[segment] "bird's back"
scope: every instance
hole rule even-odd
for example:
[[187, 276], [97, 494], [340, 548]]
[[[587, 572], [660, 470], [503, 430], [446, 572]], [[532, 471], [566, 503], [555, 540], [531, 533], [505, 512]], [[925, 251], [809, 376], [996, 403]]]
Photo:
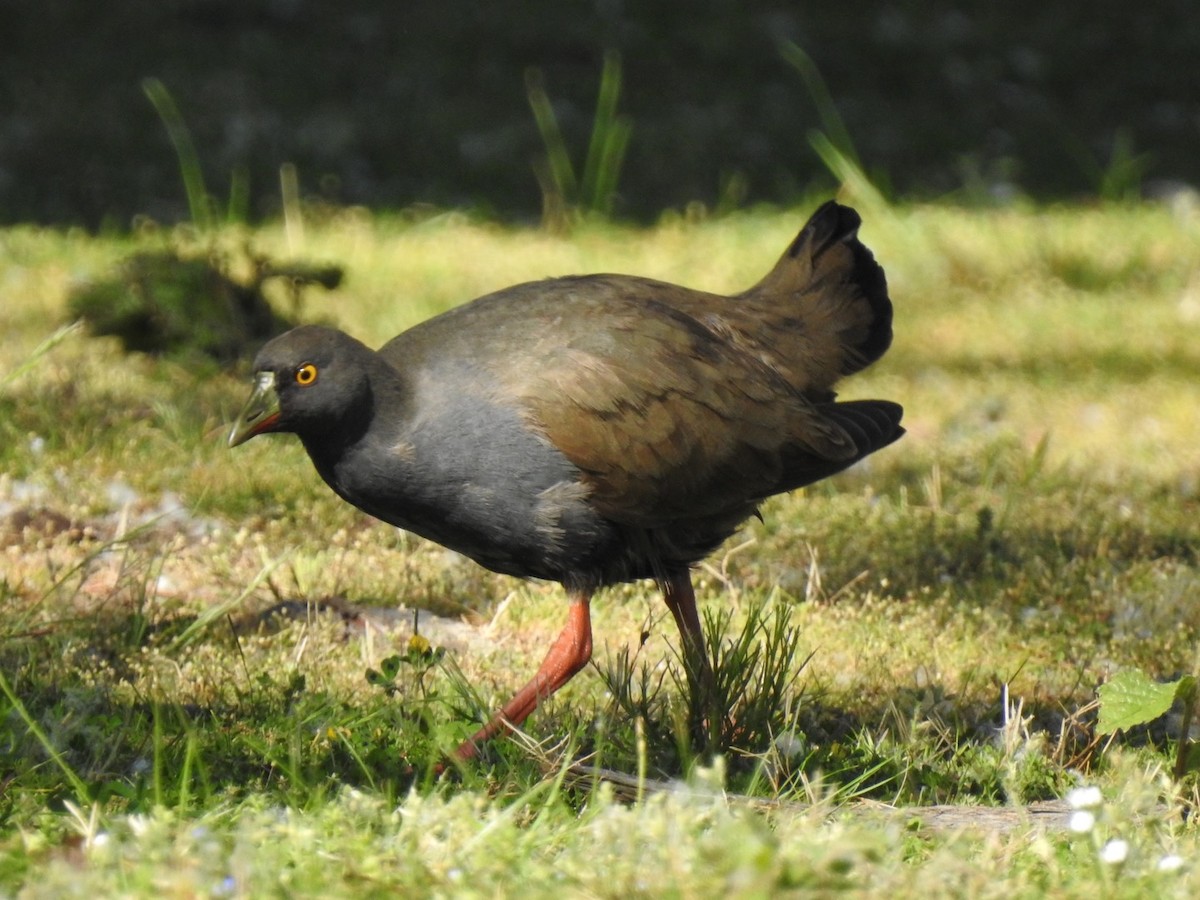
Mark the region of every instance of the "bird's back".
[[[762, 282], [738, 296], [724, 297], [649, 279], [617, 275], [574, 276], [519, 285], [476, 300], [406, 331], [379, 352], [401, 371], [418, 372], [430, 391], [448, 390], [511, 410], [578, 472], [577, 490], [563, 490], [577, 508], [581, 503], [623, 532], [624, 553], [647, 558], [647, 564], [621, 562], [631, 577], [644, 577], [651, 562], [685, 565], [697, 561], [734, 530], [765, 497], [830, 476], [901, 436], [901, 407], [886, 401], [834, 402], [833, 384], [881, 356], [891, 342], [892, 309], [883, 272], [856, 236], [859, 219], [853, 210], [827, 203], [804, 228]], [[478, 473], [481, 479], [515, 477], [512, 471]], [[534, 484], [538, 471], [520, 476]]]

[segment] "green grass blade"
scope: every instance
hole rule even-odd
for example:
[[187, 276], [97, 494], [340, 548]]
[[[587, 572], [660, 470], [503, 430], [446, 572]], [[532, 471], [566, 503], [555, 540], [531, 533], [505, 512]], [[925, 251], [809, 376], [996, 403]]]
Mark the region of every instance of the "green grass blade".
[[225, 218], [226, 224], [244, 224], [249, 221], [250, 209], [250, 177], [249, 168], [244, 164], [239, 164], [232, 170], [230, 182], [229, 199]]
[[566, 203], [571, 204], [576, 202], [579, 194], [578, 183], [557, 118], [544, 87], [544, 80], [540, 70], [531, 69], [526, 72], [527, 96], [545, 149], [550, 172], [554, 186]]
[[162, 709], [160, 704], [156, 702], [153, 706], [152, 713], [152, 729], [151, 740], [153, 752], [153, 757], [151, 774], [152, 780], [152, 789], [155, 806], [163, 806], [165, 802], [165, 796], [163, 788], [163, 777], [165, 757], [163, 751], [165, 738], [162, 723]]
[[632, 132], [632, 123], [626, 118], [622, 117], [613, 122], [606, 136], [599, 166], [599, 179], [594, 189], [594, 198], [591, 205], [593, 211], [608, 215], [612, 212], [621, 170]]
[[15, 381], [35, 367], [40, 360], [57, 346], [82, 328], [82, 320], [76, 320], [58, 328], [50, 335], [38, 344], [26, 359], [0, 379], [0, 387], [4, 387]]
[[209, 231], [214, 224], [209, 204], [209, 199], [197, 153], [189, 131], [171, 95], [163, 83], [154, 77], [143, 80], [143, 90], [155, 108], [166, 129], [176, 153], [193, 223], [201, 231]]
[[813, 130], [809, 134], [810, 144], [828, 169], [851, 196], [856, 206], [861, 207], [865, 217], [883, 219], [889, 206], [887, 199], [875, 186], [853, 157], [843, 153], [825, 133]]
[[200, 637], [212, 623], [224, 617], [234, 609], [239, 607], [282, 561], [281, 557], [267, 562], [247, 586], [233, 598], [206, 608], [176, 637], [169, 647], [169, 652], [174, 653], [184, 648]]
[[0, 693], [3, 693], [35, 739], [39, 742], [51, 760], [71, 785], [81, 805], [89, 805], [93, 801], [89, 787], [70, 766], [13, 690], [2, 670], [0, 670]]
[[[628, 136], [628, 125], [618, 118], [617, 109], [622, 81], [621, 56], [615, 50], [605, 54], [591, 136], [583, 173], [581, 189], [581, 201], [589, 212], [608, 212], [611, 206], [611, 194], [614, 189]], [[621, 135], [624, 130], [624, 141]]]
[[789, 41], [781, 41], [780, 51], [786, 61], [797, 69], [815, 105], [823, 127], [833, 146], [838, 150], [839, 154], [861, 169], [861, 163], [855, 150], [853, 142], [825, 81], [815, 63], [807, 53], [797, 45]]

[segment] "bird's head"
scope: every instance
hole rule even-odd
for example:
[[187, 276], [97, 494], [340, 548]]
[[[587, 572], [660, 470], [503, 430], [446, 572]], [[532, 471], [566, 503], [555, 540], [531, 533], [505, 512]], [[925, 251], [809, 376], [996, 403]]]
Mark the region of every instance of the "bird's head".
[[369, 414], [371, 403], [369, 371], [374, 353], [358, 341], [338, 330], [317, 326], [301, 326], [273, 339], [262, 348], [254, 362], [254, 388], [229, 435], [229, 446], [234, 447], [259, 434], [270, 432], [292, 432], [306, 439], [322, 440], [342, 436], [355, 421]]

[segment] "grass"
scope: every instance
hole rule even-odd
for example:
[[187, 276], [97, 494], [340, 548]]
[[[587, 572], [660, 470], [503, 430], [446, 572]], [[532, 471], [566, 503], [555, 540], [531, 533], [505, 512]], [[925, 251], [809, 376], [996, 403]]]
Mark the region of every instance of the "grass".
[[[721, 757], [699, 755], [671, 620], [648, 584], [610, 590], [595, 603], [596, 663], [527, 723], [530, 742], [497, 744], [486, 763], [437, 781], [430, 767], [532, 671], [564, 615], [560, 590], [492, 575], [427, 543], [370, 522], [323, 488], [294, 440], [262, 439], [230, 453], [223, 436], [246, 391], [246, 371], [121, 353], [114, 341], [62, 330], [70, 285], [164, 239], [153, 232], [123, 239], [21, 228], [0, 232], [0, 328], [0, 604], [0, 894], [327, 896], [411, 894], [736, 895], [819, 893], [984, 896], [1192, 896], [1200, 885], [1200, 841], [1181, 811], [1196, 800], [1195, 784], [1168, 779], [1179, 721], [1169, 718], [1104, 744], [1095, 738], [1095, 687], [1133, 665], [1162, 680], [1197, 670], [1200, 486], [1198, 222], [1149, 205], [969, 211], [919, 206], [874, 209], [861, 233], [887, 269], [897, 307], [897, 343], [880, 364], [845, 385], [845, 394], [903, 401], [910, 435], [850, 474], [776, 501], [697, 573], [697, 595], [721, 653], [726, 705], [737, 705]], [[352, 210], [308, 214], [303, 231], [219, 229], [209, 240], [344, 264], [349, 275], [336, 300], [307, 309], [375, 344], [449, 305], [517, 281], [577, 271], [629, 271], [720, 291], [754, 283], [792, 236], [806, 212], [757, 211], [631, 230], [585, 221], [569, 237], [500, 228], [458, 216], [375, 218]], [[1064, 797], [1079, 784], [1099, 787], [1102, 801], [1068, 827], [986, 825], [988, 812]], [[627, 789], [563, 765], [586, 755], [593, 766], [628, 774]], [[345, 601], [371, 610], [365, 627], [328, 612]], [[441, 656], [409, 640], [411, 612], [424, 609], [418, 626]], [[942, 827], [934, 804], [960, 806], [963, 826]]]
[[545, 160], [535, 163], [535, 170], [543, 195], [543, 227], [554, 232], [567, 232], [577, 220], [588, 216], [606, 218], [612, 214], [621, 170], [632, 129], [630, 119], [617, 112], [621, 83], [621, 59], [615, 50], [605, 54], [591, 131], [581, 173], [577, 176], [556, 114], [545, 88], [543, 74], [536, 68], [526, 72], [526, 90], [534, 120], [546, 151]]

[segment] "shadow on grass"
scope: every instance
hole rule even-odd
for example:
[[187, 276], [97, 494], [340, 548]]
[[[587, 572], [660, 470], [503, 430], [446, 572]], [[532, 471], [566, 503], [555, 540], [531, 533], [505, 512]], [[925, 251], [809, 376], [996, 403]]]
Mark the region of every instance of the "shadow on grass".
[[170, 687], [160, 687], [161, 698], [146, 696], [148, 678], [133, 665], [138, 657], [155, 652], [184, 672], [189, 652], [171, 654], [163, 649], [195, 623], [195, 616], [181, 616], [148, 623], [143, 615], [119, 612], [51, 624], [30, 636], [11, 635], [0, 644], [0, 662], [8, 689], [0, 700], [3, 751], [0, 755], [0, 782], [6, 786], [0, 804], [0, 820], [20, 822], [43, 808], [96, 802], [131, 812], [162, 805], [184, 810], [254, 793], [264, 794], [289, 807], [309, 808], [345, 785], [395, 798], [415, 784], [432, 784], [434, 765], [470, 723], [454, 724], [467, 717], [452, 688], [439, 685], [419, 696], [392, 698], [362, 680], [363, 699], [312, 688], [301, 671], [250, 670], [239, 664], [240, 648], [232, 632], [209, 634], [208, 648], [218, 645], [230, 668], [225, 684], [207, 686], [218, 697], [202, 702], [172, 698]]

